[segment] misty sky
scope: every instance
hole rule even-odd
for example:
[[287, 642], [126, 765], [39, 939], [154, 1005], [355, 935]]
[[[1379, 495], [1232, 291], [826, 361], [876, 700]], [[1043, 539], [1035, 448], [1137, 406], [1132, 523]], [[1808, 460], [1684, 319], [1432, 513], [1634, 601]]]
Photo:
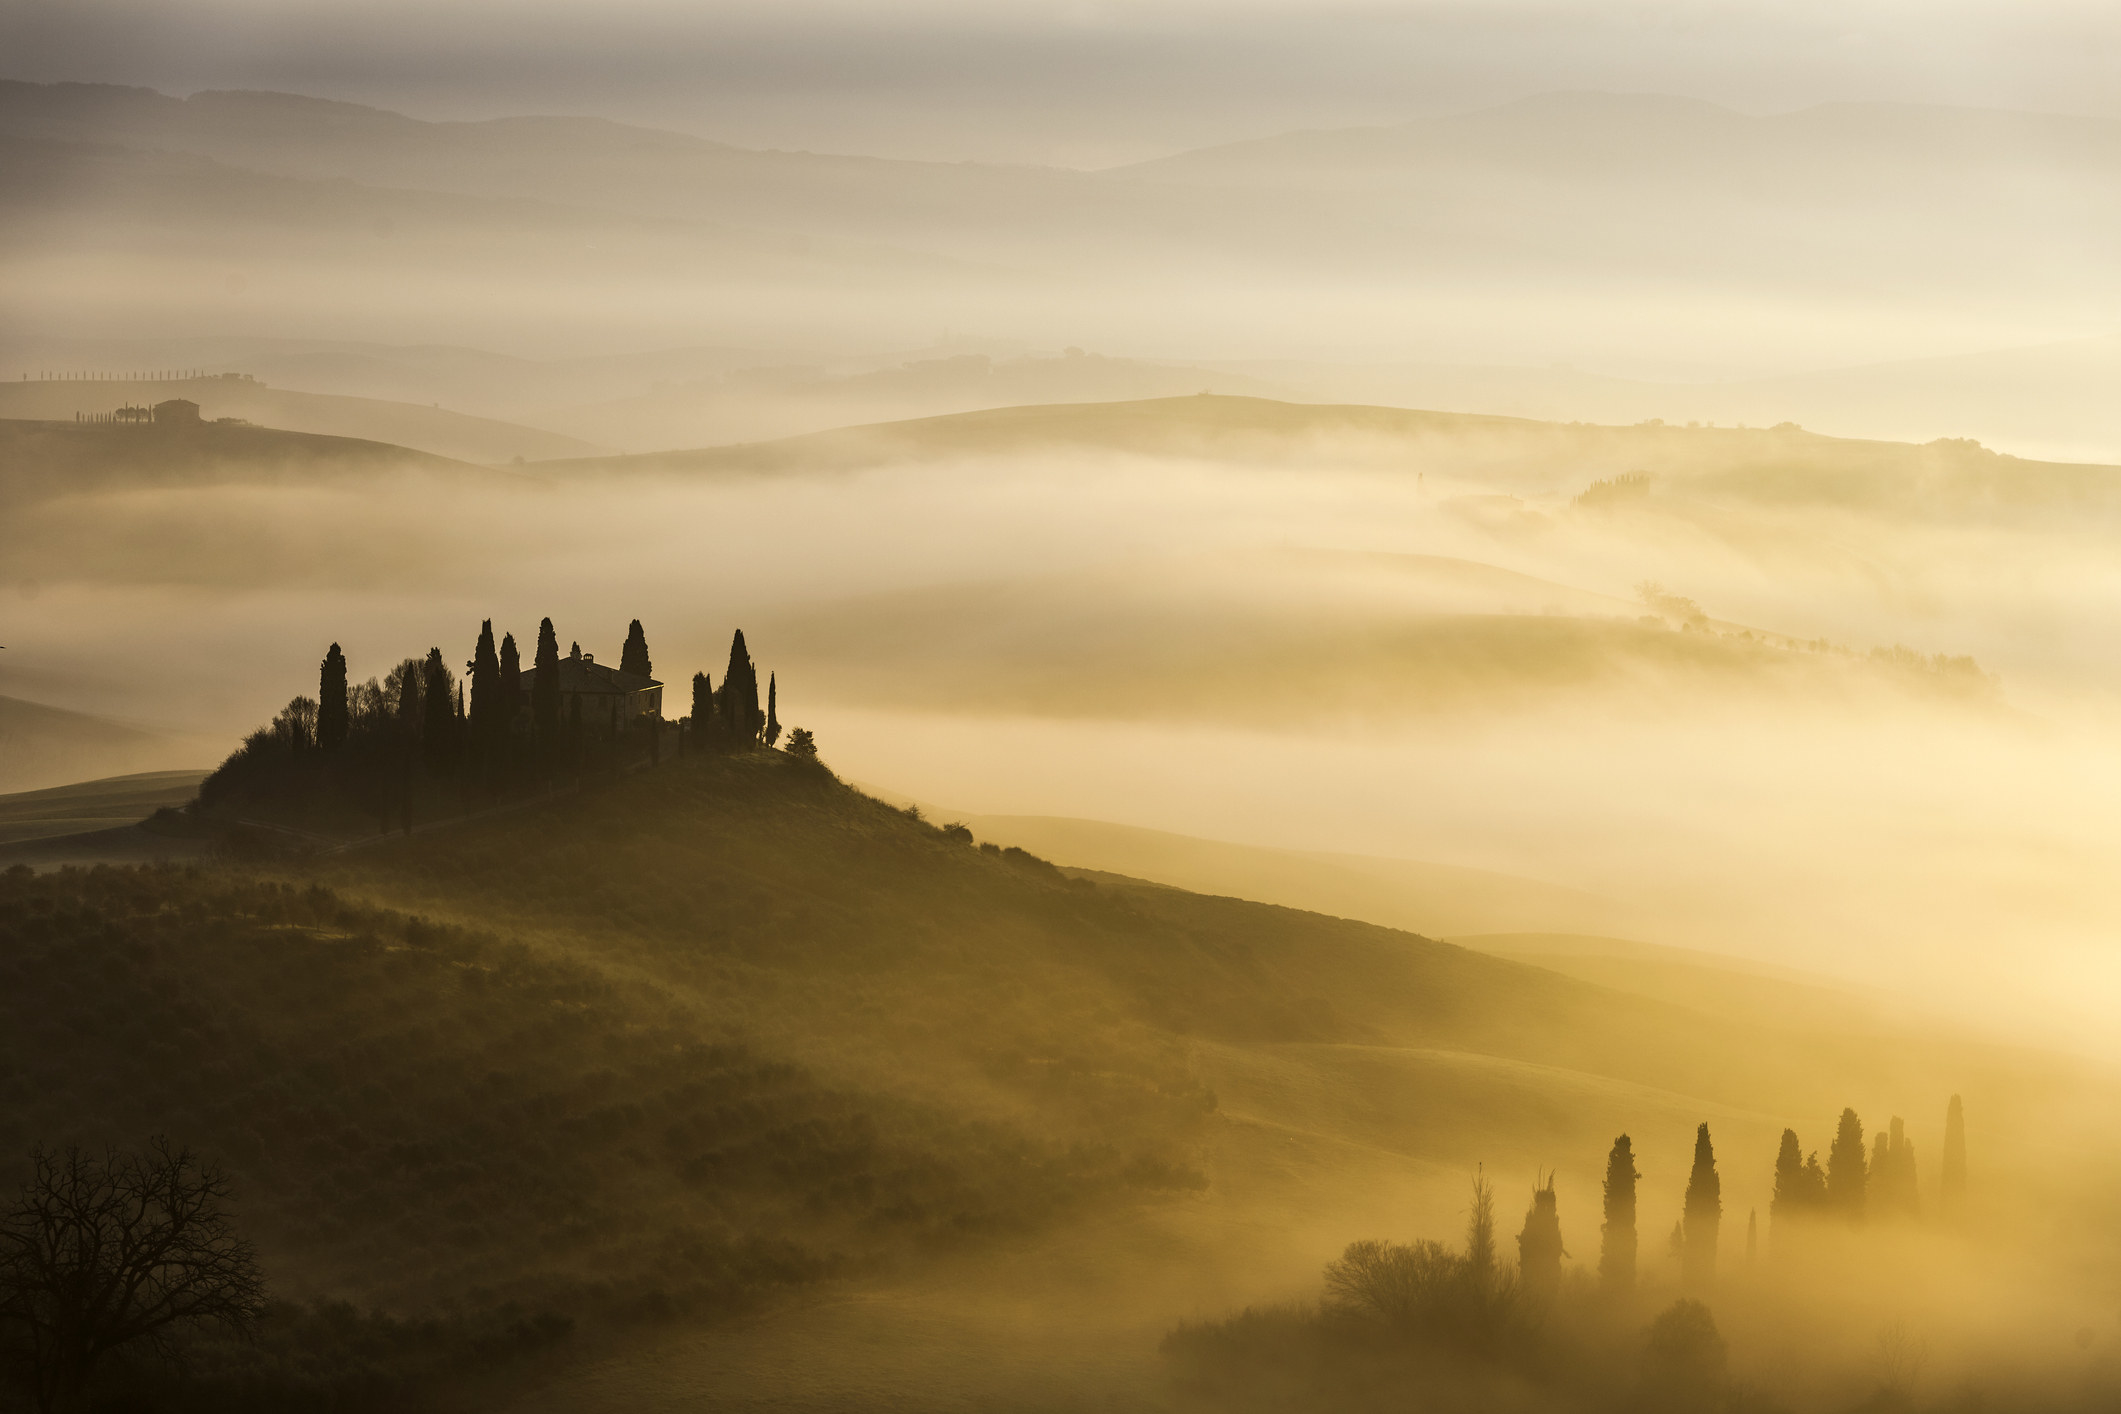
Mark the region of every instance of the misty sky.
[[536, 112], [591, 114], [678, 128], [740, 144], [925, 157], [1100, 165], [1299, 127], [1387, 122], [1564, 89], [1672, 92], [1766, 113], [1832, 100], [1881, 99], [2121, 115], [2111, 73], [2121, 42], [2121, 10], [2068, 0], [1984, 4], [1890, 0], [1676, 3], [1672, 0], [1483, 0], [1479, 3], [1289, 0], [858, 4], [821, 0], [609, 0], [601, 4], [472, 0], [393, 0], [355, 6], [328, 0], [8, 0], [0, 6], [0, 77], [130, 83], [176, 92], [233, 87], [284, 89], [376, 104], [436, 119]]

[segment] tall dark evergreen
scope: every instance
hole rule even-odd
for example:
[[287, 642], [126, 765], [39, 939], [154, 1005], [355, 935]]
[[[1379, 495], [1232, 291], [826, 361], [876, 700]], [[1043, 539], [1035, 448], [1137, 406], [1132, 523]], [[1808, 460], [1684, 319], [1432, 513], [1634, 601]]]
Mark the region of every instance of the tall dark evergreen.
[[1967, 1188], [1967, 1166], [1962, 1101], [1959, 1095], [1953, 1094], [1948, 1103], [1940, 1171], [1940, 1211], [1946, 1219], [1956, 1219], [1963, 1215]]
[[339, 645], [332, 643], [321, 664], [317, 725], [317, 744], [324, 752], [335, 752], [343, 745], [348, 735], [349, 725], [347, 664]]
[[1640, 1176], [1635, 1167], [1630, 1136], [1622, 1134], [1612, 1144], [1603, 1186], [1604, 1201], [1599, 1270], [1601, 1282], [1610, 1292], [1625, 1293], [1634, 1288], [1637, 1264], [1636, 1185]]
[[1826, 1213], [1830, 1207], [1826, 1172], [1820, 1164], [1816, 1150], [1806, 1155], [1803, 1173], [1803, 1184], [1800, 1191], [1802, 1199], [1798, 1211], [1815, 1214]]
[[694, 674], [691, 686], [691, 728], [695, 741], [703, 741], [715, 712], [714, 702], [710, 678], [703, 670]]
[[1562, 1258], [1566, 1255], [1558, 1218], [1558, 1209], [1553, 1180], [1550, 1176], [1544, 1185], [1536, 1186], [1518, 1239], [1520, 1284], [1534, 1298], [1551, 1298], [1560, 1288]]
[[386, 694], [394, 694], [398, 728], [407, 736], [417, 735], [423, 722], [422, 704], [425, 673], [423, 661], [418, 658], [405, 658], [386, 678]]
[[1863, 1129], [1859, 1118], [1853, 1108], [1845, 1108], [1840, 1117], [1826, 1166], [1828, 1206], [1836, 1213], [1851, 1223], [1861, 1221], [1866, 1212], [1868, 1180]]
[[502, 639], [499, 658], [501, 719], [504, 730], [512, 726], [521, 709], [522, 695], [520, 654], [511, 632]]
[[549, 752], [558, 746], [560, 730], [559, 654], [553, 622], [547, 617], [541, 621], [533, 665], [535, 674], [532, 693], [532, 718], [534, 733], [541, 748]]
[[646, 678], [653, 678], [652, 664], [641, 620], [633, 619], [630, 624], [622, 649], [619, 667], [621, 671]]
[[501, 701], [500, 665], [490, 619], [483, 621], [472, 661], [468, 665], [471, 687], [469, 719], [470, 734], [482, 753], [490, 754], [506, 724]]
[[422, 694], [422, 755], [431, 771], [445, 772], [454, 760], [457, 735], [454, 705], [455, 685], [440, 650], [432, 647], [424, 663]]
[[1804, 1165], [1800, 1142], [1793, 1129], [1786, 1128], [1783, 1133], [1775, 1164], [1773, 1190], [1770, 1204], [1772, 1235], [1780, 1236], [1783, 1224], [1796, 1218], [1804, 1211], [1806, 1204]]
[[765, 722], [763, 732], [763, 741], [770, 747], [776, 744], [781, 732], [781, 728], [777, 716], [777, 676], [770, 673]]
[[1683, 1276], [1689, 1290], [1703, 1291], [1714, 1285], [1721, 1215], [1720, 1188], [1708, 1126], [1703, 1123], [1698, 1126], [1693, 1162], [1683, 1208], [1684, 1238]]
[[754, 666], [749, 656], [743, 633], [740, 629], [735, 632], [721, 690], [718, 696], [724, 730], [731, 745], [743, 749], [756, 742], [763, 725]]

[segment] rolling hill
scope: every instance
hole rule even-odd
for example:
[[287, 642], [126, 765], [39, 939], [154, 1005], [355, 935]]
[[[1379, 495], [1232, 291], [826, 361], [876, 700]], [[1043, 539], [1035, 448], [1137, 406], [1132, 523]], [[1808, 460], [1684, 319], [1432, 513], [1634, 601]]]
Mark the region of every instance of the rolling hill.
[[0, 695], [0, 792], [34, 791], [110, 774], [140, 772], [184, 765], [193, 747], [161, 735], [94, 716]]
[[1518, 496], [1572, 497], [1599, 481], [1640, 471], [1655, 481], [1656, 494], [1761, 509], [1807, 505], [1918, 519], [2113, 515], [2121, 505], [2121, 467], [2024, 460], [1949, 438], [1922, 445], [1828, 437], [1788, 424], [1764, 429], [1671, 426], [1659, 421], [1613, 426], [1371, 406], [1292, 403], [1261, 398], [1202, 395], [1123, 402], [1012, 407], [842, 429], [756, 444], [540, 464], [553, 474], [825, 474], [912, 462], [1085, 453], [1199, 460], [1240, 465], [1313, 465], [1432, 472]]
[[451, 460], [490, 464], [588, 454], [595, 446], [560, 434], [432, 407], [385, 399], [273, 388], [247, 378], [208, 377], [200, 378], [28, 379], [0, 383], [0, 419], [69, 422], [78, 414], [102, 416], [121, 406], [154, 404], [171, 398], [197, 402], [202, 419], [234, 418], [286, 431], [395, 444]]
[[195, 797], [203, 772], [190, 770], [136, 773], [0, 795], [0, 844], [88, 832], [141, 822], [160, 809], [181, 807]]
[[[1179, 1311], [1277, 1291], [1357, 1231], [1450, 1224], [1461, 1174], [1478, 1161], [1509, 1175], [1561, 1160], [1572, 1231], [1595, 1206], [1594, 1159], [1617, 1127], [1638, 1135], [1653, 1210], [1678, 1203], [1676, 1159], [1706, 1116], [1727, 1153], [1726, 1203], [1763, 1202], [1774, 1135], [1849, 1102], [1921, 1113], [1951, 1086], [1980, 1108], [1990, 1183], [2055, 1112], [2106, 1082], [2062, 1062], [1929, 1033], [1704, 1013], [1378, 926], [1112, 878], [1081, 880], [1025, 854], [977, 848], [779, 754], [680, 759], [535, 806], [352, 852], [181, 870], [0, 873], [0, 966], [9, 978], [3, 1147], [167, 1129], [227, 1161], [279, 1289], [436, 1317], [428, 1342], [407, 1352], [384, 1325], [320, 1335], [297, 1310], [242, 1370], [270, 1385], [313, 1339], [337, 1362], [350, 1339], [386, 1351], [380, 1398], [464, 1349], [531, 1353], [545, 1363], [526, 1408], [554, 1408], [617, 1384], [633, 1407], [673, 1407], [696, 1394], [701, 1361], [735, 1361], [748, 1398], [783, 1407], [895, 1407], [915, 1384], [933, 1398], [975, 1398], [1048, 1367], [1066, 1313], [1103, 1307], [1081, 1334], [1113, 1345], [1050, 1397], [1123, 1383], [1135, 1408], [1154, 1390], [1154, 1337]], [[1000, 1332], [971, 1310], [1004, 1292], [1029, 1319]], [[1123, 1251], [1093, 1272], [1063, 1252]], [[879, 1343], [902, 1351], [874, 1370], [861, 1353]], [[984, 1358], [953, 1363], [982, 1329]]]
[[461, 481], [496, 483], [522, 479], [512, 474], [380, 442], [218, 422], [140, 425], [0, 420], [0, 502], [20, 506], [56, 498], [151, 488], [168, 489], [239, 485], [313, 485], [410, 473]]

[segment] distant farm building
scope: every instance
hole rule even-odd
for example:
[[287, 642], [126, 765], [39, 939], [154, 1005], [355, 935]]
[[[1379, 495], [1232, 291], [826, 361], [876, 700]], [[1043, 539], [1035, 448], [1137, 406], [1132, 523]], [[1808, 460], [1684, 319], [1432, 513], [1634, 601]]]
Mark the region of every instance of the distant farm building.
[[[629, 725], [643, 716], [661, 717], [661, 682], [595, 662], [593, 655], [583, 654], [577, 646], [557, 664], [559, 714], [563, 723], [572, 719], [578, 702], [580, 719], [586, 727], [612, 731]], [[531, 703], [539, 669], [532, 667], [520, 673], [524, 705]]]
[[157, 423], [184, 424], [197, 424], [200, 420], [200, 406], [196, 403], [182, 398], [166, 400], [153, 405], [153, 420]]

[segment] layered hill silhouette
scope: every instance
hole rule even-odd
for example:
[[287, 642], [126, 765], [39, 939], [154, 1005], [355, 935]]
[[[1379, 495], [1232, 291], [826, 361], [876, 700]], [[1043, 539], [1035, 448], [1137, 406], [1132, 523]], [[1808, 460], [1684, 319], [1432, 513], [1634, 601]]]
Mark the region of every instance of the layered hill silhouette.
[[139, 425], [0, 420], [0, 501], [18, 506], [59, 497], [144, 488], [189, 489], [231, 485], [318, 485], [404, 472], [477, 483], [501, 483], [520, 476], [381, 442], [219, 422]]
[[[275, 388], [249, 378], [150, 378], [77, 378], [0, 381], [0, 418], [27, 421], [73, 421], [76, 415], [102, 416], [123, 405], [151, 405], [174, 398], [195, 402], [206, 421], [227, 417], [287, 431], [389, 443], [454, 460], [487, 464], [587, 454], [596, 446], [558, 433], [387, 398]], [[181, 360], [113, 357], [137, 351], [122, 346], [84, 358], [94, 366], [176, 363]]]
[[1614, 426], [1374, 406], [1318, 404], [1206, 394], [1120, 402], [1012, 407], [857, 427], [755, 444], [543, 464], [552, 473], [829, 473], [918, 461], [1085, 452], [1251, 464], [1327, 463], [1441, 473], [1482, 483], [1483, 489], [1519, 495], [1572, 495], [1608, 479], [1642, 472], [1651, 501], [1675, 494], [1770, 509], [1793, 505], [1823, 506], [1923, 519], [1963, 515], [2111, 514], [2121, 502], [2121, 468], [2014, 458], [1956, 438], [1919, 445], [1824, 436], [1787, 423], [1766, 429], [1673, 426], [1660, 421]]
[[155, 732], [96, 716], [13, 697], [0, 696], [0, 793], [55, 787], [99, 776], [181, 765], [191, 746]]

